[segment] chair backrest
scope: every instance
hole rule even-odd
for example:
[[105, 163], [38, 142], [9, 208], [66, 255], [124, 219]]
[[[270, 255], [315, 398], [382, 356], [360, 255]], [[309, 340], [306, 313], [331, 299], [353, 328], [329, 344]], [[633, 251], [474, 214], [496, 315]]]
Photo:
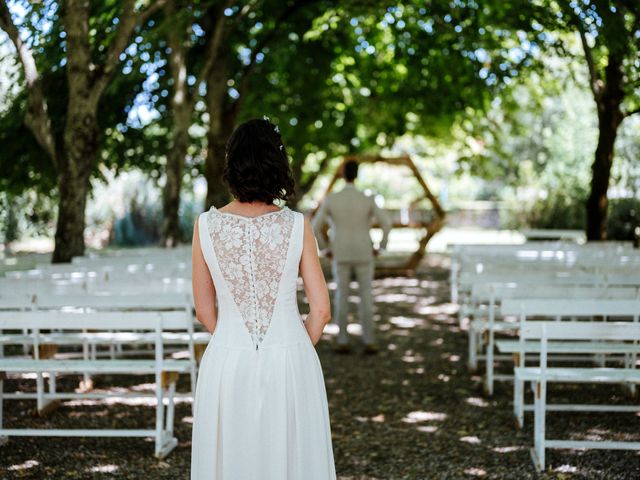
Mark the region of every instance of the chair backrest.
[[17, 294], [0, 295], [0, 310], [27, 310], [32, 308], [34, 299], [32, 295], [25, 293], [15, 293]]
[[609, 287], [605, 286], [571, 285], [523, 285], [485, 284], [473, 284], [471, 291], [471, 297], [478, 302], [488, 302], [492, 299], [499, 302], [514, 298], [524, 299], [528, 298], [549, 299], [558, 298], [571, 299], [594, 298], [629, 299], [640, 298], [640, 287], [630, 286]]
[[152, 293], [144, 294], [65, 294], [61, 295], [41, 294], [35, 295], [35, 306], [39, 309], [58, 309], [67, 307], [76, 308], [84, 308], [100, 310], [184, 310], [191, 307], [191, 300], [186, 294], [170, 293], [157, 294]]
[[501, 305], [501, 311], [503, 315], [521, 315], [527, 317], [566, 317], [607, 316], [638, 317], [640, 313], [640, 299], [570, 299], [536, 299], [527, 298], [523, 299], [505, 299]]
[[20, 330], [25, 329], [36, 330], [45, 329], [68, 330], [81, 330], [86, 329], [102, 331], [117, 330], [129, 331], [136, 330], [188, 330], [192, 320], [186, 312], [160, 312], [156, 311], [140, 312], [93, 312], [89, 313], [60, 311], [26, 311], [24, 312], [0, 312], [0, 330]]
[[636, 341], [640, 340], [640, 323], [634, 322], [603, 322], [599, 321], [589, 322], [582, 321], [566, 322], [544, 321], [526, 321], [520, 330], [520, 337], [529, 340], [541, 340], [546, 338], [548, 340], [606, 340], [629, 341]]
[[[528, 285], [569, 285], [602, 286], [607, 285], [605, 275], [588, 272], [573, 272], [566, 270], [557, 270], [544, 272], [540, 271], [536, 271], [530, 267], [528, 272], [525, 270], [516, 272], [512, 269], [506, 269], [500, 272], [479, 273], [473, 272], [464, 272], [460, 275], [459, 284], [469, 288], [476, 284]], [[640, 278], [636, 277], [635, 283], [640, 285]]]

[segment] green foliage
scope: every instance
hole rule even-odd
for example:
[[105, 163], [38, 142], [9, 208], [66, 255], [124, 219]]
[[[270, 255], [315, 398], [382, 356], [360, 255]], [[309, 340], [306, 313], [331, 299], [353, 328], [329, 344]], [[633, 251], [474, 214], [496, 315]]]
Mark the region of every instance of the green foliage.
[[[588, 74], [575, 25], [582, 24], [591, 43], [599, 72], [606, 64], [607, 52], [627, 48], [633, 55], [623, 63], [629, 88], [625, 107], [638, 106], [638, 35], [618, 35], [622, 30], [632, 31], [638, 2], [492, 0], [484, 2], [367, 1], [295, 1], [265, 0], [232, 7], [227, 20], [232, 27], [226, 40], [228, 107], [241, 100], [238, 121], [267, 114], [280, 127], [303, 191], [308, 190], [318, 175], [336, 165], [336, 157], [349, 153], [405, 152], [424, 158], [421, 168], [447, 179], [457, 173], [489, 179], [481, 197], [514, 205], [511, 224], [581, 228], [584, 222], [583, 207], [597, 134], [596, 113], [588, 89]], [[218, 4], [208, 0], [176, 1], [177, 16], [165, 21], [160, 13], [137, 30], [100, 105], [101, 153], [93, 178], [110, 180], [105, 171], [118, 173], [140, 169], [155, 182], [162, 180], [169, 141], [171, 80], [167, 65], [167, 32], [179, 26], [190, 26], [187, 71], [198, 72], [204, 59], [205, 32], [211, 28], [209, 10]], [[23, 124], [26, 105], [25, 92], [20, 89], [0, 113], [0, 190], [17, 198], [29, 197], [29, 205], [45, 205], [33, 198], [55, 198], [57, 172]], [[65, 39], [57, 1], [15, 1], [26, 13], [21, 27], [34, 49], [59, 146], [66, 119], [67, 93]], [[126, 214], [112, 212], [102, 223], [120, 216], [117, 238], [124, 244], [152, 241], [159, 219], [153, 198], [131, 200]], [[121, 0], [91, 2], [90, 36], [93, 60], [100, 63], [115, 32]], [[633, 193], [637, 182], [638, 135], [628, 129], [616, 146], [613, 180]], [[196, 103], [185, 177], [187, 183], [202, 173], [206, 130], [210, 121], [203, 102]], [[373, 168], [365, 184], [404, 201], [415, 193], [413, 184], [402, 176], [379, 187], [381, 173]], [[266, 39], [270, 41], [260, 50], [243, 99], [236, 97], [252, 51]], [[182, 205], [184, 238], [189, 238], [195, 204], [187, 191]], [[402, 136], [434, 143], [420, 152], [404, 146]], [[24, 84], [20, 69], [3, 72], [11, 83]], [[430, 162], [437, 157], [458, 158], [458, 171], [451, 169], [452, 161]], [[35, 214], [26, 217], [49, 225], [50, 216]], [[283, 21], [281, 14], [299, 3], [303, 5]]]
[[572, 229], [583, 230], [586, 225], [586, 216], [584, 206], [586, 200], [587, 192], [585, 188], [575, 185], [573, 190], [551, 190], [542, 198], [537, 198], [530, 202], [507, 202], [504, 221], [507, 228], [521, 229], [528, 228], [553, 229]]
[[607, 221], [608, 239], [617, 240], [633, 241], [640, 237], [640, 198], [624, 198], [610, 200], [609, 207], [609, 213]]

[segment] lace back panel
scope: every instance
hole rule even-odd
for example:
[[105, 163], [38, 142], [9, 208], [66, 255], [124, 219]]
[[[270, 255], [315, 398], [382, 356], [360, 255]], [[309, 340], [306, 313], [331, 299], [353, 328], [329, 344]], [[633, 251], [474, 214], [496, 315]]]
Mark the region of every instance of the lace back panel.
[[263, 340], [269, 327], [275, 307], [280, 281], [287, 257], [294, 221], [294, 213], [285, 207], [278, 211], [252, 218], [221, 212], [213, 207], [208, 213], [208, 230], [222, 275], [242, 316], [245, 325], [257, 349]]

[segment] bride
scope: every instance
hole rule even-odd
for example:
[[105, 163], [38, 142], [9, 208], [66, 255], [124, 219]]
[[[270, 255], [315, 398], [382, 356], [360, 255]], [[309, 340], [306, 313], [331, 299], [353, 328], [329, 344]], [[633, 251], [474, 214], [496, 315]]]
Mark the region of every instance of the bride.
[[[239, 126], [228, 140], [224, 178], [234, 197], [233, 201], [220, 209], [212, 208], [199, 216], [194, 229], [192, 257], [193, 267], [193, 293], [197, 318], [212, 335], [201, 361], [195, 396], [191, 472], [191, 480], [331, 480], [336, 478], [325, 387], [320, 363], [314, 347], [330, 317], [329, 296], [318, 258], [316, 241], [309, 223], [301, 213], [274, 205], [274, 201], [287, 199], [293, 192], [294, 184], [279, 130], [266, 118], [249, 121]], [[310, 311], [305, 321], [301, 320], [296, 297], [298, 273], [302, 276]]]

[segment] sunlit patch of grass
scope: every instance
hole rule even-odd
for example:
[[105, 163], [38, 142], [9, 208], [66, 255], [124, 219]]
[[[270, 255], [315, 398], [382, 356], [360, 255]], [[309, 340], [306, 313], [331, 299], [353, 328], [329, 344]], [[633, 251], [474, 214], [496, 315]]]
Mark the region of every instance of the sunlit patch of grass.
[[421, 354], [417, 353], [416, 353], [412, 350], [406, 350], [402, 358], [402, 361], [409, 363], [423, 362], [424, 358]]
[[418, 297], [414, 295], [409, 295], [402, 293], [389, 293], [387, 294], [377, 295], [374, 297], [376, 303], [417, 303]]
[[7, 469], [10, 471], [21, 471], [30, 469], [38, 466], [39, 462], [35, 460], [28, 460], [24, 462], [25, 463], [12, 465]]
[[471, 444], [480, 444], [481, 442], [481, 440], [476, 436], [464, 436], [460, 438], [460, 441], [463, 442]]
[[565, 464], [553, 469], [554, 472], [563, 473], [578, 473], [578, 469], [577, 467]]
[[415, 312], [424, 315], [438, 315], [449, 316], [453, 315], [457, 312], [458, 306], [451, 304], [437, 304], [435, 305], [420, 305], [415, 307]]
[[94, 473], [114, 473], [120, 469], [117, 465], [108, 464], [106, 465], [98, 465], [87, 469], [87, 472]]
[[470, 405], [478, 407], [488, 407], [489, 405], [484, 399], [477, 397], [470, 397], [465, 399], [465, 402]]
[[423, 425], [416, 427], [417, 430], [424, 433], [434, 433], [438, 431], [440, 427], [433, 425]]
[[425, 321], [421, 319], [401, 316], [394, 316], [389, 319], [390, 323], [400, 328], [413, 328], [416, 326], [425, 324]]
[[487, 473], [484, 469], [475, 467], [471, 467], [464, 470], [464, 473], [468, 475], [481, 477], [486, 475]]
[[381, 413], [375, 416], [370, 417], [358, 416], [354, 417], [356, 420], [362, 423], [372, 422], [377, 423], [381, 423], [385, 422], [385, 415]]
[[87, 411], [71, 411], [66, 414], [70, 418], [93, 417], [105, 417], [110, 415], [110, 411], [106, 410], [95, 411], [97, 410]]
[[419, 367], [414, 369], [412, 368], [407, 369], [407, 372], [411, 374], [415, 374], [420, 375], [424, 374], [425, 371], [423, 367]]
[[403, 422], [408, 423], [417, 423], [431, 421], [444, 421], [447, 417], [446, 413], [426, 411], [414, 411], [407, 414], [402, 420]]
[[518, 446], [507, 446], [505, 447], [496, 447], [492, 449], [494, 452], [499, 453], [510, 453], [522, 450], [526, 447]]

